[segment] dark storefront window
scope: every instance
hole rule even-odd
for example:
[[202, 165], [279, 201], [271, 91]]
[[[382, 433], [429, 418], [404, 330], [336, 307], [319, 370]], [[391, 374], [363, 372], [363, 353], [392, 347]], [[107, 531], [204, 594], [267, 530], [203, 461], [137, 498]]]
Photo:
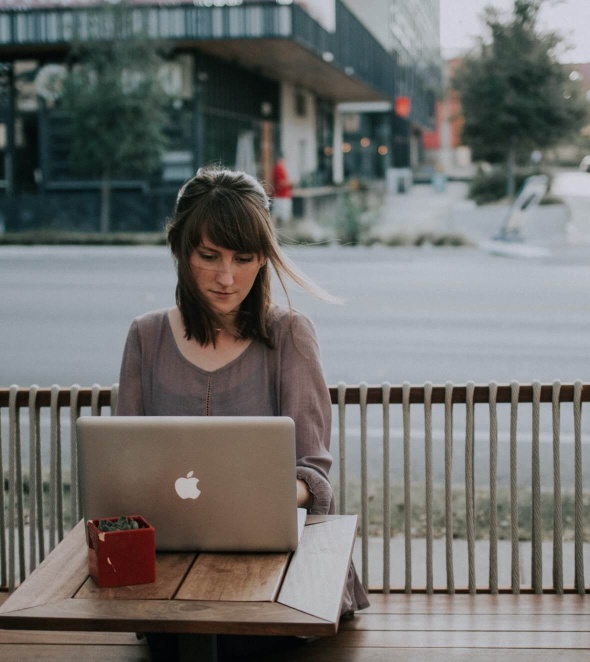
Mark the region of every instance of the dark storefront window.
[[384, 177], [387, 169], [392, 165], [394, 158], [392, 151], [392, 113], [352, 113], [344, 116], [344, 126], [343, 141], [345, 177], [360, 176], [368, 179]]
[[212, 112], [207, 112], [205, 118], [206, 133], [205, 160], [206, 164], [212, 164], [217, 163], [232, 168], [236, 166], [256, 174], [259, 169], [260, 133], [259, 123], [247, 118], [228, 117]]
[[32, 192], [37, 190], [37, 181], [40, 175], [39, 164], [39, 147], [38, 112], [39, 104], [37, 91], [36, 80], [40, 67], [39, 62], [32, 60], [22, 60], [14, 63], [15, 114], [14, 121], [14, 175], [15, 187], [18, 192]]
[[0, 193], [7, 188], [7, 169], [9, 117], [10, 111], [10, 74], [10, 65], [7, 63], [0, 63]]
[[[203, 157], [206, 164], [220, 163], [229, 167], [236, 167], [270, 181], [273, 157], [277, 146], [276, 128], [279, 117], [279, 84], [275, 82], [221, 60], [198, 54], [196, 58], [196, 77], [200, 84], [199, 94], [202, 105], [203, 139]], [[270, 140], [262, 138], [270, 132]]]
[[317, 176], [319, 185], [327, 185], [332, 183], [333, 163], [333, 106], [329, 103], [318, 99], [316, 108], [317, 145], [318, 151], [317, 161], [318, 165]]

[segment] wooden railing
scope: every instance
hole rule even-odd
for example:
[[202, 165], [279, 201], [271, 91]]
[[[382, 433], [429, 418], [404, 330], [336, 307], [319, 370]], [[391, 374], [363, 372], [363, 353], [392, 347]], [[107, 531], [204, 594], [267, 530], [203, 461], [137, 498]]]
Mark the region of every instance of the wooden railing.
[[[334, 409], [334, 484], [339, 512], [359, 511], [362, 552], [361, 571], [363, 583], [369, 587], [369, 542], [377, 532], [382, 542], [382, 583], [372, 587], [382, 591], [469, 592], [585, 592], [584, 540], [590, 536], [590, 508], [584, 490], [582, 403], [590, 401], [590, 384], [554, 384], [425, 385], [337, 386], [329, 388]], [[118, 389], [96, 385], [92, 387], [48, 388], [14, 386], [0, 389], [0, 469], [5, 485], [0, 494], [0, 581], [11, 590], [28, 575], [82, 515], [79, 503], [75, 421], [80, 414], [99, 415], [115, 411]], [[476, 495], [485, 505], [485, 528], [488, 543], [489, 575], [485, 586], [475, 578], [475, 541], [482, 536], [481, 512], [476, 512]], [[418, 585], [413, 578], [413, 548], [418, 505], [426, 552], [425, 583]], [[402, 585], [391, 585], [390, 538], [397, 533], [403, 534], [404, 578]], [[456, 586], [453, 540], [460, 535], [466, 539], [467, 584]], [[435, 587], [433, 545], [438, 532], [445, 540], [446, 586]], [[510, 584], [503, 587], [498, 579], [498, 544], [506, 529], [510, 547]], [[524, 493], [519, 482], [519, 443], [530, 443], [530, 483]], [[541, 478], [542, 441], [550, 441], [552, 476], [551, 486], [544, 490]], [[552, 584], [543, 585], [543, 538], [552, 540]], [[523, 537], [531, 540], [530, 583], [521, 579], [521, 547]], [[571, 583], [564, 582], [564, 540], [572, 537], [574, 577]], [[391, 508], [395, 473], [404, 473], [400, 483], [402, 517], [396, 522]], [[506, 504], [509, 522], [498, 523], [500, 476], [508, 476]], [[475, 457], [486, 456], [487, 479], [476, 484]], [[369, 453], [374, 460], [377, 449], [381, 479], [369, 470]], [[351, 451], [360, 453], [359, 471], [350, 471]], [[562, 447], [574, 448], [569, 467], [562, 460]], [[562, 490], [561, 477], [566, 471], [574, 483]], [[510, 449], [504, 464], [498, 452], [500, 443]], [[464, 480], [459, 486], [455, 476], [459, 457]], [[569, 499], [572, 504], [571, 514], [564, 515], [564, 502]], [[523, 430], [523, 411], [526, 407], [530, 425]], [[423, 466], [417, 466], [415, 449], [420, 449]], [[437, 527], [435, 514], [439, 510], [443, 526]], [[444, 470], [432, 459], [438, 455]], [[545, 513], [550, 502], [549, 525]], [[410, 424], [417, 419], [420, 424], [416, 429]], [[418, 504], [417, 487], [422, 495]], [[436, 474], [440, 479], [437, 493]]]

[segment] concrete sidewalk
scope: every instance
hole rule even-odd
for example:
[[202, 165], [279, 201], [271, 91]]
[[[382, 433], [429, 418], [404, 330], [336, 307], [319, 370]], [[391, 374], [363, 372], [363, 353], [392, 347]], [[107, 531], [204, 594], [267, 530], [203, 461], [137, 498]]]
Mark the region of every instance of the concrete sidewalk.
[[437, 192], [430, 184], [417, 184], [412, 186], [408, 192], [400, 194], [385, 194], [383, 205], [378, 213], [375, 224], [371, 231], [371, 236], [382, 241], [387, 242], [396, 237], [403, 236], [410, 238], [420, 235], [431, 234], [437, 236], [452, 233], [456, 210], [462, 206], [467, 205], [469, 209], [475, 209], [475, 205], [466, 200], [468, 184], [460, 182], [453, 182], [448, 184], [443, 192]]
[[[386, 243], [399, 239], [406, 240], [399, 243], [414, 243], [420, 236], [433, 240], [449, 237], [460, 238], [464, 243], [476, 245], [497, 235], [510, 209], [509, 204], [503, 201], [478, 207], [473, 201], [467, 199], [468, 184], [463, 182], [449, 182], [443, 192], [437, 192], [430, 184], [416, 184], [406, 193], [385, 196], [382, 208], [378, 212], [369, 236]], [[569, 214], [564, 204], [538, 206], [523, 231], [523, 236], [526, 241], [545, 245], [562, 244], [567, 241], [567, 225]]]
[[[429, 244], [466, 245], [476, 246], [497, 236], [510, 211], [510, 204], [505, 200], [480, 206], [467, 198], [469, 183], [462, 181], [450, 181], [441, 190], [428, 183], [413, 184], [407, 192], [394, 194], [383, 191], [383, 186], [378, 186], [374, 189], [369, 209], [360, 214], [361, 232], [361, 243], [382, 243], [392, 245], [412, 245]], [[522, 233], [525, 242], [548, 247], [566, 245], [569, 241], [567, 228], [571, 213], [565, 204], [540, 205], [531, 212]], [[281, 230], [282, 237], [287, 240], [308, 243], [335, 243], [341, 230], [337, 219], [327, 220], [307, 218]]]

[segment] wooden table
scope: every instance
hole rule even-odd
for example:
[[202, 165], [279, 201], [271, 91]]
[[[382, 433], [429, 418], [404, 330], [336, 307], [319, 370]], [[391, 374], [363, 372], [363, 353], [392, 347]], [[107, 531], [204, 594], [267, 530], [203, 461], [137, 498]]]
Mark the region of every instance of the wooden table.
[[337, 633], [342, 599], [356, 533], [356, 516], [315, 516], [309, 515], [297, 551], [292, 554], [219, 554], [165, 553], [156, 555], [156, 582], [152, 584], [104, 589], [99, 589], [88, 575], [84, 522], [80, 522], [48, 557], [0, 608], [0, 628], [36, 630], [161, 632], [181, 634], [181, 658], [216, 659], [216, 634], [315, 636], [333, 635]]

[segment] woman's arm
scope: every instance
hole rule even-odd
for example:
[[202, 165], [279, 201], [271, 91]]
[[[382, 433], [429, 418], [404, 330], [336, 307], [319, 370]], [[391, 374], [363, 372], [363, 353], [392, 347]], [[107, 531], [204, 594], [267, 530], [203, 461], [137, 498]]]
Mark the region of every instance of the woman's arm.
[[135, 319], [129, 330], [123, 354], [120, 372], [119, 387], [119, 394], [116, 415], [123, 416], [144, 415], [142, 380], [142, 358], [138, 324]]
[[312, 495], [307, 484], [304, 480], [297, 479], [297, 507], [307, 509], [311, 508], [313, 500], [312, 499]]
[[297, 483], [298, 504], [317, 514], [328, 513], [332, 508], [333, 494], [328, 475], [332, 460], [329, 450], [331, 427], [331, 403], [328, 389], [324, 378], [316, 332], [312, 322], [302, 315], [295, 312], [291, 328], [285, 328], [280, 348], [280, 414], [291, 417], [295, 421], [297, 468]]

